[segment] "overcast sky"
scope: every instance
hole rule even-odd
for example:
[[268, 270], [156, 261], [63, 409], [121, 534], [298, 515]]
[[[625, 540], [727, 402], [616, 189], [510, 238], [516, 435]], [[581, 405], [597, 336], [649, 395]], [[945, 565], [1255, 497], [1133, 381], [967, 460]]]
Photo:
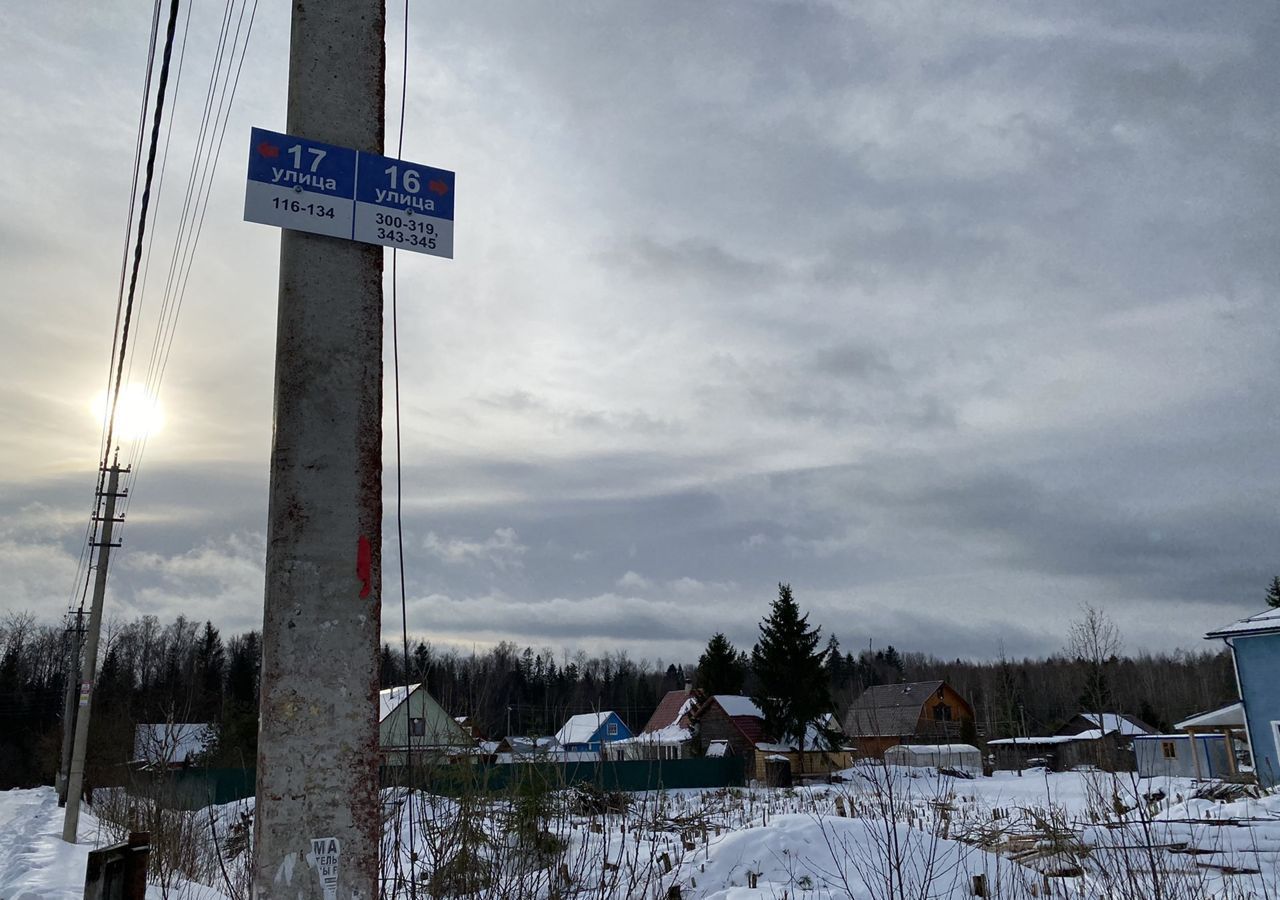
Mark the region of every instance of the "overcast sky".
[[[741, 0], [564, 3], [482, 2], [412, 6], [405, 158], [457, 171], [456, 260], [402, 254], [400, 268], [406, 560], [410, 629], [435, 643], [625, 650], [637, 658], [691, 661], [716, 629], [748, 648], [780, 580], [845, 649], [888, 644], [947, 657], [1054, 653], [1083, 602], [1102, 607], [1121, 627], [1127, 649], [1207, 648], [1202, 632], [1257, 610], [1280, 558], [1277, 386], [1280, 381], [1280, 14], [1273, 2], [995, 3]], [[0, 344], [7, 376], [0, 386], [0, 611], [29, 610], [52, 622], [68, 606], [92, 496], [99, 429], [89, 405], [106, 382], [151, 4], [19, 4], [0, 35]], [[261, 626], [278, 230], [241, 221], [249, 127], [283, 130], [289, 4], [261, 3], [161, 393], [165, 424], [146, 444], [109, 590], [108, 615], [190, 615], [235, 631]], [[168, 260], [222, 8], [199, 0], [193, 12], [153, 253]], [[141, 354], [153, 343], [160, 292], [151, 281], [136, 328]], [[394, 544], [387, 530], [385, 619], [398, 623]], [[399, 8], [390, 3], [390, 82], [399, 85]]]

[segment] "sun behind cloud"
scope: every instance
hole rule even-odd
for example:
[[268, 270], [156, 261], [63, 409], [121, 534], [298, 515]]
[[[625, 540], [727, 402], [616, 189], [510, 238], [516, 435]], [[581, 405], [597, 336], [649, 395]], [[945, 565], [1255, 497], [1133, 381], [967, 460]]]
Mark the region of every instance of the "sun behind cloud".
[[[162, 429], [164, 422], [163, 411], [158, 399], [154, 397], [141, 385], [129, 384], [121, 389], [116, 413], [115, 436], [122, 440], [134, 440], [156, 434]], [[91, 413], [99, 423], [105, 424], [110, 409], [108, 392], [104, 390], [95, 397], [90, 406]]]

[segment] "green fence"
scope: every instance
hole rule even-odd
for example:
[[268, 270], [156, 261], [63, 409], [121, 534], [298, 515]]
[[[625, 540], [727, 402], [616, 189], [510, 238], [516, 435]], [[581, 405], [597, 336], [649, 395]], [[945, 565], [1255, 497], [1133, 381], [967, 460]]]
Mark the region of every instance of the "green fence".
[[[517, 764], [455, 763], [444, 765], [426, 764], [412, 768], [383, 766], [380, 777], [383, 787], [413, 784], [424, 790], [445, 795], [468, 793], [500, 793], [532, 787], [553, 790], [577, 784], [591, 784], [606, 790], [637, 791], [691, 788], [714, 788], [744, 785], [744, 766], [742, 758], [698, 759], [647, 761], [538, 762]], [[156, 797], [171, 808], [194, 809], [213, 804], [223, 804], [255, 795], [255, 769], [187, 769], [153, 774], [135, 773], [129, 784], [130, 791]]]

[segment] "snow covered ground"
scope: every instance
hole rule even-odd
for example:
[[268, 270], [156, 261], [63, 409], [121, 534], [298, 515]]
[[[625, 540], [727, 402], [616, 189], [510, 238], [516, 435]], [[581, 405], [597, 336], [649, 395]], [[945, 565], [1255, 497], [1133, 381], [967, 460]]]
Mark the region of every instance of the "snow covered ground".
[[[978, 875], [992, 898], [1215, 898], [1280, 898], [1280, 796], [1245, 797], [1228, 803], [1197, 799], [1189, 779], [1138, 780], [1101, 773], [998, 773], [995, 778], [953, 779], [917, 770], [866, 766], [847, 771], [847, 783], [787, 789], [688, 790], [627, 796], [570, 792], [531, 797], [450, 799], [385, 791], [384, 877], [387, 896], [407, 896], [414, 854], [423, 889], [417, 896], [661, 898], [677, 885], [683, 899], [726, 900], [855, 898], [859, 900], [969, 900]], [[0, 793], [0, 899], [79, 898], [88, 848], [120, 837], [109, 803], [81, 816], [80, 845], [67, 846], [59, 840], [62, 817], [51, 788]], [[169, 871], [166, 888], [153, 887], [148, 897], [214, 900], [242, 893], [246, 854], [242, 845], [252, 801], [190, 813], [171, 825], [186, 850], [181, 863], [202, 885]]]

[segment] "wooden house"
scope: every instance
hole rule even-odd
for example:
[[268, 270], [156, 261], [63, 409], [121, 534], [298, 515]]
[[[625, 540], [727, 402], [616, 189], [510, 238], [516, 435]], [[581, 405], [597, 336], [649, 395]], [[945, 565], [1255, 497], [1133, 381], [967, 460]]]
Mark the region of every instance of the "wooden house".
[[1151, 726], [1132, 716], [1111, 712], [1098, 713], [1079, 713], [1069, 720], [1052, 735], [997, 739], [988, 742], [988, 748], [995, 757], [995, 769], [1020, 771], [1026, 768], [1043, 766], [1052, 771], [1067, 771], [1078, 768], [1090, 767], [1110, 771], [1135, 771], [1137, 762], [1133, 746], [1135, 738], [1155, 733]]
[[716, 695], [707, 699], [693, 714], [699, 744], [707, 756], [739, 756], [745, 759], [747, 778], [772, 784], [799, 775], [820, 775], [848, 767], [852, 761], [850, 754], [829, 744], [825, 737], [825, 729], [814, 723], [808, 728], [803, 743], [777, 740], [767, 732], [762, 711], [749, 697], [734, 695]]
[[856, 699], [845, 717], [844, 732], [861, 757], [882, 758], [885, 750], [898, 744], [936, 744], [957, 743], [974, 735], [974, 712], [970, 703], [943, 680], [872, 686]]

